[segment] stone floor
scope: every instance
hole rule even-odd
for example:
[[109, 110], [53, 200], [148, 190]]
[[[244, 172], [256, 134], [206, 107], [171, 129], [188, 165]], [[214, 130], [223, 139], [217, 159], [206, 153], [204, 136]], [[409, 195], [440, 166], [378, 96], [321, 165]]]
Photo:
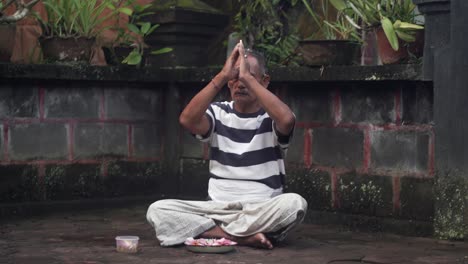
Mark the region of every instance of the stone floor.
[[[156, 241], [153, 230], [145, 221], [145, 206], [136, 206], [123, 209], [114, 209], [79, 211], [67, 214], [63, 213], [25, 219], [10, 219], [0, 221], [0, 263], [39, 264], [67, 263], [65, 264], [117, 263], [229, 263], [233, 264], [238, 263], [332, 263], [336, 264], [351, 263], [459, 263], [468, 264], [468, 242], [460, 242], [442, 241], [428, 238], [406, 237], [382, 233], [369, 233], [353, 232], [334, 227], [303, 224], [290, 235], [285, 243], [272, 250], [264, 250], [241, 247], [236, 247], [235, 251], [224, 254], [202, 254], [189, 252], [182, 246], [170, 248], [161, 248]], [[118, 235], [138, 235], [140, 239], [139, 252], [135, 254], [116, 253], [114, 237]]]

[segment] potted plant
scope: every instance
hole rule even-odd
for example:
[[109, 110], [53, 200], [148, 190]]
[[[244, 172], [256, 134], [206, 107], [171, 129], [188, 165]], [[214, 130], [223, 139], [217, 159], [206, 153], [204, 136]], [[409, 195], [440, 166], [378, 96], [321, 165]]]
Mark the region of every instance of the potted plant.
[[115, 8], [115, 0], [43, 0], [47, 16], [47, 19], [43, 19], [36, 15], [44, 34], [39, 38], [45, 60], [60, 61], [89, 61], [91, 53], [91, 49], [94, 44], [96, 39], [106, 27], [102, 27], [101, 24], [108, 19], [116, 15], [120, 12], [126, 12], [121, 8]]
[[[149, 51], [144, 41], [146, 37], [159, 27], [159, 24], [152, 25], [150, 22], [142, 22], [141, 19], [145, 16], [154, 13], [147, 10], [152, 5], [142, 5], [134, 4], [135, 0], [126, 0], [124, 5], [133, 8], [133, 10], [126, 7], [124, 14], [127, 15], [129, 20], [125, 27], [118, 26], [114, 28], [117, 32], [117, 36], [112, 47], [104, 49], [107, 54], [106, 58], [109, 64], [123, 64], [140, 66], [145, 65], [144, 58], [147, 54], [156, 55], [170, 52], [173, 48], [167, 47]], [[120, 16], [116, 24], [119, 25]]]
[[[335, 64], [351, 64], [358, 61], [360, 50], [360, 37], [354, 27], [340, 13], [334, 16], [330, 15], [331, 7], [328, 0], [314, 1], [320, 5], [320, 10], [314, 10], [310, 0], [271, 1], [265, 0], [257, 0], [253, 1], [244, 1], [235, 17], [235, 28], [239, 37], [245, 41], [248, 47], [262, 51], [270, 64], [291, 65], [307, 65], [311, 66]], [[299, 3], [303, 5], [306, 10], [308, 28], [313, 28], [317, 31], [306, 37], [299, 37], [305, 34], [299, 30], [294, 20], [298, 17], [304, 18], [298, 15], [297, 11], [303, 12], [299, 7]]]
[[21, 20], [29, 14], [31, 9], [39, 0], [34, 0], [24, 4], [24, 1], [14, 0], [7, 1], [5, 0], [0, 0], [0, 62], [9, 62], [11, 57], [13, 48], [15, 44], [16, 32], [16, 22]]
[[[408, 43], [416, 42], [418, 36], [424, 27], [416, 23], [415, 5], [409, 0], [330, 0], [335, 7], [346, 15], [346, 17], [356, 28], [366, 30], [374, 30], [377, 38], [379, 54], [383, 64], [388, 64], [400, 62], [408, 57]], [[359, 17], [359, 20], [352, 17]]]
[[331, 10], [329, 0], [322, 0], [318, 3], [320, 8], [319, 12], [314, 11], [308, 0], [301, 0], [311, 18], [313, 26], [316, 31], [309, 37], [299, 41], [299, 49], [303, 59], [303, 63], [310, 66], [323, 65], [346, 65], [358, 63], [360, 55], [361, 38], [356, 29], [345, 17], [342, 13], [335, 10]]
[[263, 53], [267, 62], [271, 65], [298, 65], [297, 47], [299, 38], [297, 32], [289, 27], [287, 12], [290, 8], [296, 5], [297, 0], [287, 1], [254, 0], [249, 1], [238, 0], [241, 4], [238, 12], [234, 18], [234, 29], [236, 38], [243, 39], [245, 44], [249, 48], [254, 49]]

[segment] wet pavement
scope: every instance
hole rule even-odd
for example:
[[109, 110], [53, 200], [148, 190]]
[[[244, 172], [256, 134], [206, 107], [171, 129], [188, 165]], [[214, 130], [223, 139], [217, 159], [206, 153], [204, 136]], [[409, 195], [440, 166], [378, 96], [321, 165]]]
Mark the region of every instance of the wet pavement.
[[[168, 248], [163, 248], [158, 245], [154, 232], [145, 220], [146, 206], [138, 206], [116, 209], [78, 211], [71, 213], [58, 213], [45, 216], [0, 221], [0, 263], [39, 264], [65, 263], [70, 264], [126, 263], [218, 263], [222, 264], [263, 263], [273, 264], [278, 263], [331, 263], [335, 264], [352, 263], [457, 263], [468, 264], [468, 242], [452, 241], [445, 241], [427, 238], [407, 237], [383, 233], [374, 233], [352, 232], [339, 227], [304, 224], [291, 233], [285, 242], [271, 250], [254, 249], [245, 247], [236, 247], [233, 252], [222, 254], [203, 254], [190, 252], [183, 246]], [[136, 235], [140, 237], [139, 250], [136, 254], [117, 253], [115, 249], [115, 238], [119, 235]]]

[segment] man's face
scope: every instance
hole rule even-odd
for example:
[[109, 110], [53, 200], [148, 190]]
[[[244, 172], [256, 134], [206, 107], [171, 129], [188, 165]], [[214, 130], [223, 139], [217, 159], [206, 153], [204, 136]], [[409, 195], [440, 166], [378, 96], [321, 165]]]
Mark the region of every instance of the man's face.
[[[254, 94], [249, 91], [243, 83], [236, 78], [229, 81], [228, 86], [230, 90], [231, 97], [234, 102], [244, 104], [251, 104], [256, 103], [257, 98]], [[256, 58], [252, 56], [248, 56], [247, 61], [249, 65], [249, 70], [252, 76], [263, 86], [267, 88], [269, 83], [269, 79], [267, 75], [263, 74], [260, 69], [258, 62]], [[239, 69], [240, 60], [239, 58], [235, 65], [236, 69]]]

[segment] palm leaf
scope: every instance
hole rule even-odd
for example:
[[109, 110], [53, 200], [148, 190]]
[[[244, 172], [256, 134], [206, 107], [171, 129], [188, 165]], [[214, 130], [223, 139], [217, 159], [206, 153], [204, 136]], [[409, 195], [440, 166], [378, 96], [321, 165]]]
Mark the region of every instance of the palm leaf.
[[398, 39], [392, 24], [389, 18], [385, 17], [382, 17], [381, 22], [382, 27], [389, 42], [391, 46], [395, 51], [399, 50], [399, 44]]

